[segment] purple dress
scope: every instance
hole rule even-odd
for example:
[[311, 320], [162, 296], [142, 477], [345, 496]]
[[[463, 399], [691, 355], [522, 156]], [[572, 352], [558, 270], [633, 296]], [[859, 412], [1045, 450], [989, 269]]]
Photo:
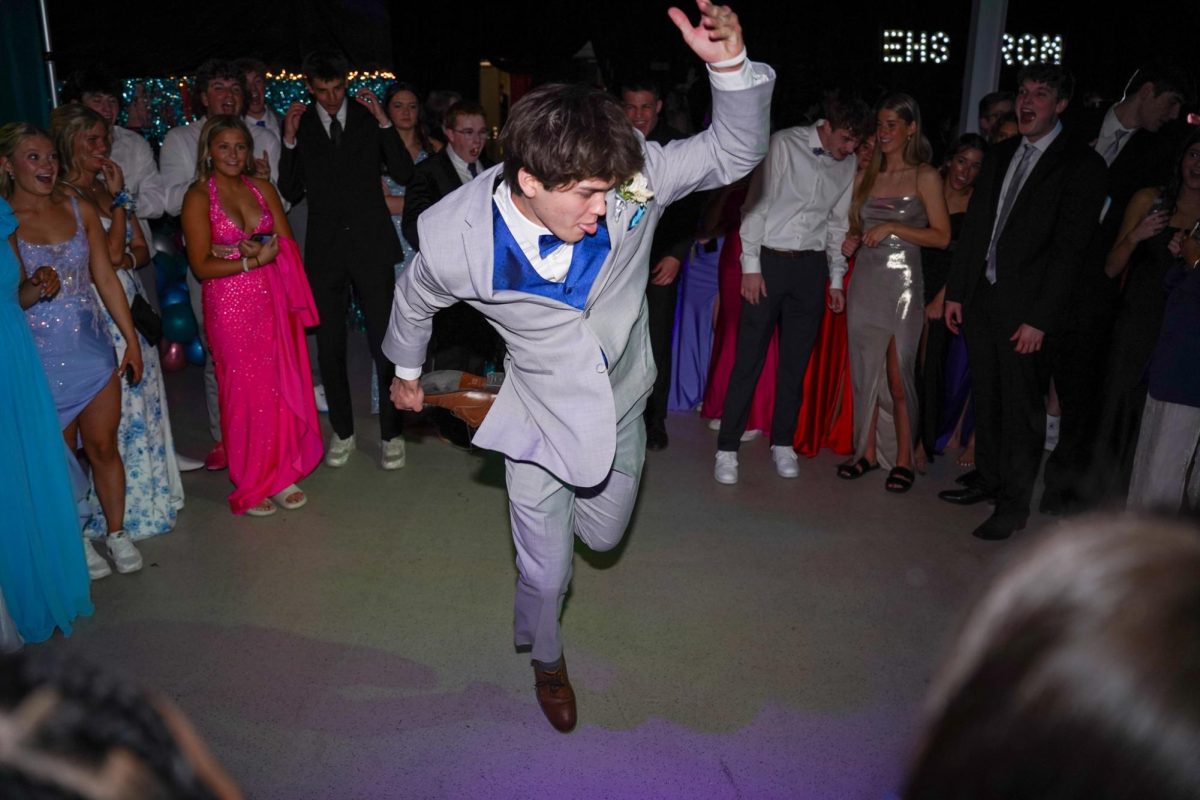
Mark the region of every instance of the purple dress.
[[89, 264], [89, 246], [76, 199], [70, 198], [76, 224], [75, 234], [64, 242], [48, 245], [31, 244], [18, 237], [22, 260], [30, 271], [44, 265], [55, 267], [61, 282], [61, 290], [53, 300], [36, 304], [26, 311], [26, 315], [55, 403], [60, 429], [65, 429], [106, 385], [113, 376], [116, 365], [114, 347], [92, 286]]

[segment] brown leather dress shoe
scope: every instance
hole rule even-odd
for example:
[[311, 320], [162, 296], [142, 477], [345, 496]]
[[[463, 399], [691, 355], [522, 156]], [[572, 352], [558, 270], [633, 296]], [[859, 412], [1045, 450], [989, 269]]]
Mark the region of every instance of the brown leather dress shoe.
[[473, 428], [478, 428], [484, 420], [494, 401], [502, 382], [502, 372], [499, 379], [476, 375], [456, 370], [440, 370], [427, 373], [421, 377], [420, 382], [425, 395], [425, 405], [444, 408]]
[[557, 669], [549, 671], [538, 669], [537, 662], [533, 664], [537, 699], [542, 710], [550, 724], [560, 732], [567, 733], [573, 730], [577, 723], [575, 697], [568, 675], [564, 658]]

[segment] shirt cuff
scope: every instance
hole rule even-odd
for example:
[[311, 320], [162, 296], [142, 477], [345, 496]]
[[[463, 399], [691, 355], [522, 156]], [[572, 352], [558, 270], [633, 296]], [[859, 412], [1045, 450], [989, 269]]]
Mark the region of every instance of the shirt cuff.
[[286, 141], [280, 140], [284, 148], [291, 150], [295, 148], [298, 142], [287, 143]]
[[754, 274], [761, 274], [761, 262], [758, 256], [748, 256], [744, 252], [740, 260], [741, 272], [743, 275]]
[[742, 60], [742, 68], [736, 72], [715, 72], [712, 64], [708, 64], [708, 81], [713, 84], [713, 89], [720, 91], [738, 91], [744, 89], [749, 89], [756, 83], [754, 68], [750, 66], [750, 61], [746, 56], [746, 50], [743, 46], [741, 54], [727, 61], [718, 61], [718, 64], [737, 64], [737, 59]]
[[389, 121], [385, 124], [379, 124], [379, 128], [382, 130], [391, 129], [393, 126], [393, 122]]
[[422, 373], [422, 368], [408, 368], [397, 365], [395, 368], [395, 376], [400, 379], [405, 380], [416, 380], [420, 378]]

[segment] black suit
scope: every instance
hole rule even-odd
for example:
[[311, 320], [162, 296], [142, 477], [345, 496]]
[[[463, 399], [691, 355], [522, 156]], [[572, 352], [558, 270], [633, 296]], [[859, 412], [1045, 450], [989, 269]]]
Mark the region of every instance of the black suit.
[[[480, 312], [465, 303], [459, 302], [437, 312], [433, 319], [433, 332], [427, 351], [426, 369], [459, 369], [477, 374], [501, 368], [504, 354], [503, 340]], [[418, 219], [422, 213], [464, 184], [451, 160], [448, 147], [417, 165], [412, 179], [406, 187], [402, 228], [405, 238], [414, 249], [420, 250]], [[492, 165], [482, 153], [475, 165], [480, 173]], [[459, 442], [463, 439], [444, 424], [441, 432], [453, 441]], [[453, 429], [461, 428], [461, 423], [449, 421]]]
[[[1115, 320], [1120, 286], [1104, 272], [1105, 261], [1119, 231], [1130, 199], [1139, 189], [1167, 182], [1171, 156], [1162, 149], [1163, 137], [1140, 129], [1129, 136], [1107, 171], [1108, 209], [1073, 277], [1071, 300], [1059, 335], [1048, 343], [1046, 357], [1062, 410], [1059, 440], [1045, 467], [1045, 505], [1070, 509], [1078, 504], [1089, 505], [1102, 499], [1103, 485], [1088, 480], [1099, 431], [1108, 358], [1112, 348], [1111, 333]], [[1074, 139], [1091, 148], [1100, 132], [1102, 118]]]
[[[672, 340], [678, 295], [678, 277], [668, 285], [647, 284], [648, 328], [652, 354], [657, 368], [657, 374], [652, 394], [648, 397], [644, 416], [648, 430], [664, 430], [672, 368]], [[695, 192], [675, 202], [664, 211], [652, 241], [648, 263], [652, 270], [663, 257], [672, 256], [684, 263], [695, 236], [700, 215], [709, 192]], [[685, 136], [660, 120], [646, 139], [662, 145]]]
[[1096, 229], [1105, 194], [1104, 160], [1084, 145], [1070, 142], [1061, 133], [1041, 156], [1024, 180], [997, 244], [996, 284], [992, 285], [985, 277], [987, 255], [1000, 205], [1002, 185], [1009, 166], [1024, 138], [1018, 136], [995, 147], [985, 158], [956, 249], [945, 300], [962, 303], [977, 418], [976, 459], [985, 490], [997, 493], [996, 518], [1012, 526], [1028, 517], [1030, 499], [1041, 458], [1045, 427], [1037, 354], [1018, 355], [1010, 338], [1023, 323], [1045, 332], [1047, 341], [1057, 334], [1072, 287], [1072, 278]]
[[[390, 319], [394, 279], [394, 265], [404, 257], [385, 203], [381, 183], [381, 162], [395, 181], [406, 184], [412, 175], [412, 159], [393, 129], [381, 129], [374, 116], [356, 101], [347, 100], [346, 119], [339, 144], [335, 147], [313, 106], [301, 118], [294, 148], [283, 147], [280, 162], [279, 190], [294, 203], [307, 196], [308, 216], [305, 255], [306, 271], [322, 321], [317, 333], [318, 358], [329, 407], [330, 424], [339, 437], [347, 438], [355, 432], [346, 364], [347, 327], [346, 320], [350, 286], [354, 286], [367, 323], [369, 345], [377, 367], [381, 397], [385, 398], [395, 369], [379, 349]], [[399, 417], [392, 403], [381, 402], [380, 421], [382, 439], [389, 440], [400, 433]]]

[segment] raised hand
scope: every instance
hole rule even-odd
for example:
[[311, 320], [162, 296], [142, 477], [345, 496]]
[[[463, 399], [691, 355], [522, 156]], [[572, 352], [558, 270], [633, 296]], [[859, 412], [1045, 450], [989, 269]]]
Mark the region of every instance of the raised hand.
[[261, 158], [254, 158], [254, 168], [253, 173], [255, 177], [262, 179], [270, 179], [270, 169], [268, 152], [264, 149]]
[[110, 194], [114, 196], [125, 188], [125, 184], [123, 172], [120, 166], [114, 161], [109, 158], [101, 158], [101, 170], [104, 177], [105, 186]]
[[387, 124], [389, 121], [383, 112], [380, 102], [374, 93], [370, 89], [362, 88], [355, 93], [355, 100], [372, 112], [372, 113], [380, 124]]
[[[728, 6], [716, 6], [707, 0], [697, 0], [696, 4], [701, 14], [699, 24], [693, 26], [685, 13], [674, 6], [668, 10], [669, 17], [680, 31], [684, 41], [705, 63], [711, 64], [734, 58], [744, 50], [744, 43], [740, 24], [736, 16]], [[732, 71], [740, 68], [741, 64], [718, 69], [722, 71]]]
[[302, 115], [309, 109], [304, 103], [294, 101], [289, 107], [285, 114], [282, 127], [283, 133], [283, 141], [288, 145], [294, 145], [296, 136]]

